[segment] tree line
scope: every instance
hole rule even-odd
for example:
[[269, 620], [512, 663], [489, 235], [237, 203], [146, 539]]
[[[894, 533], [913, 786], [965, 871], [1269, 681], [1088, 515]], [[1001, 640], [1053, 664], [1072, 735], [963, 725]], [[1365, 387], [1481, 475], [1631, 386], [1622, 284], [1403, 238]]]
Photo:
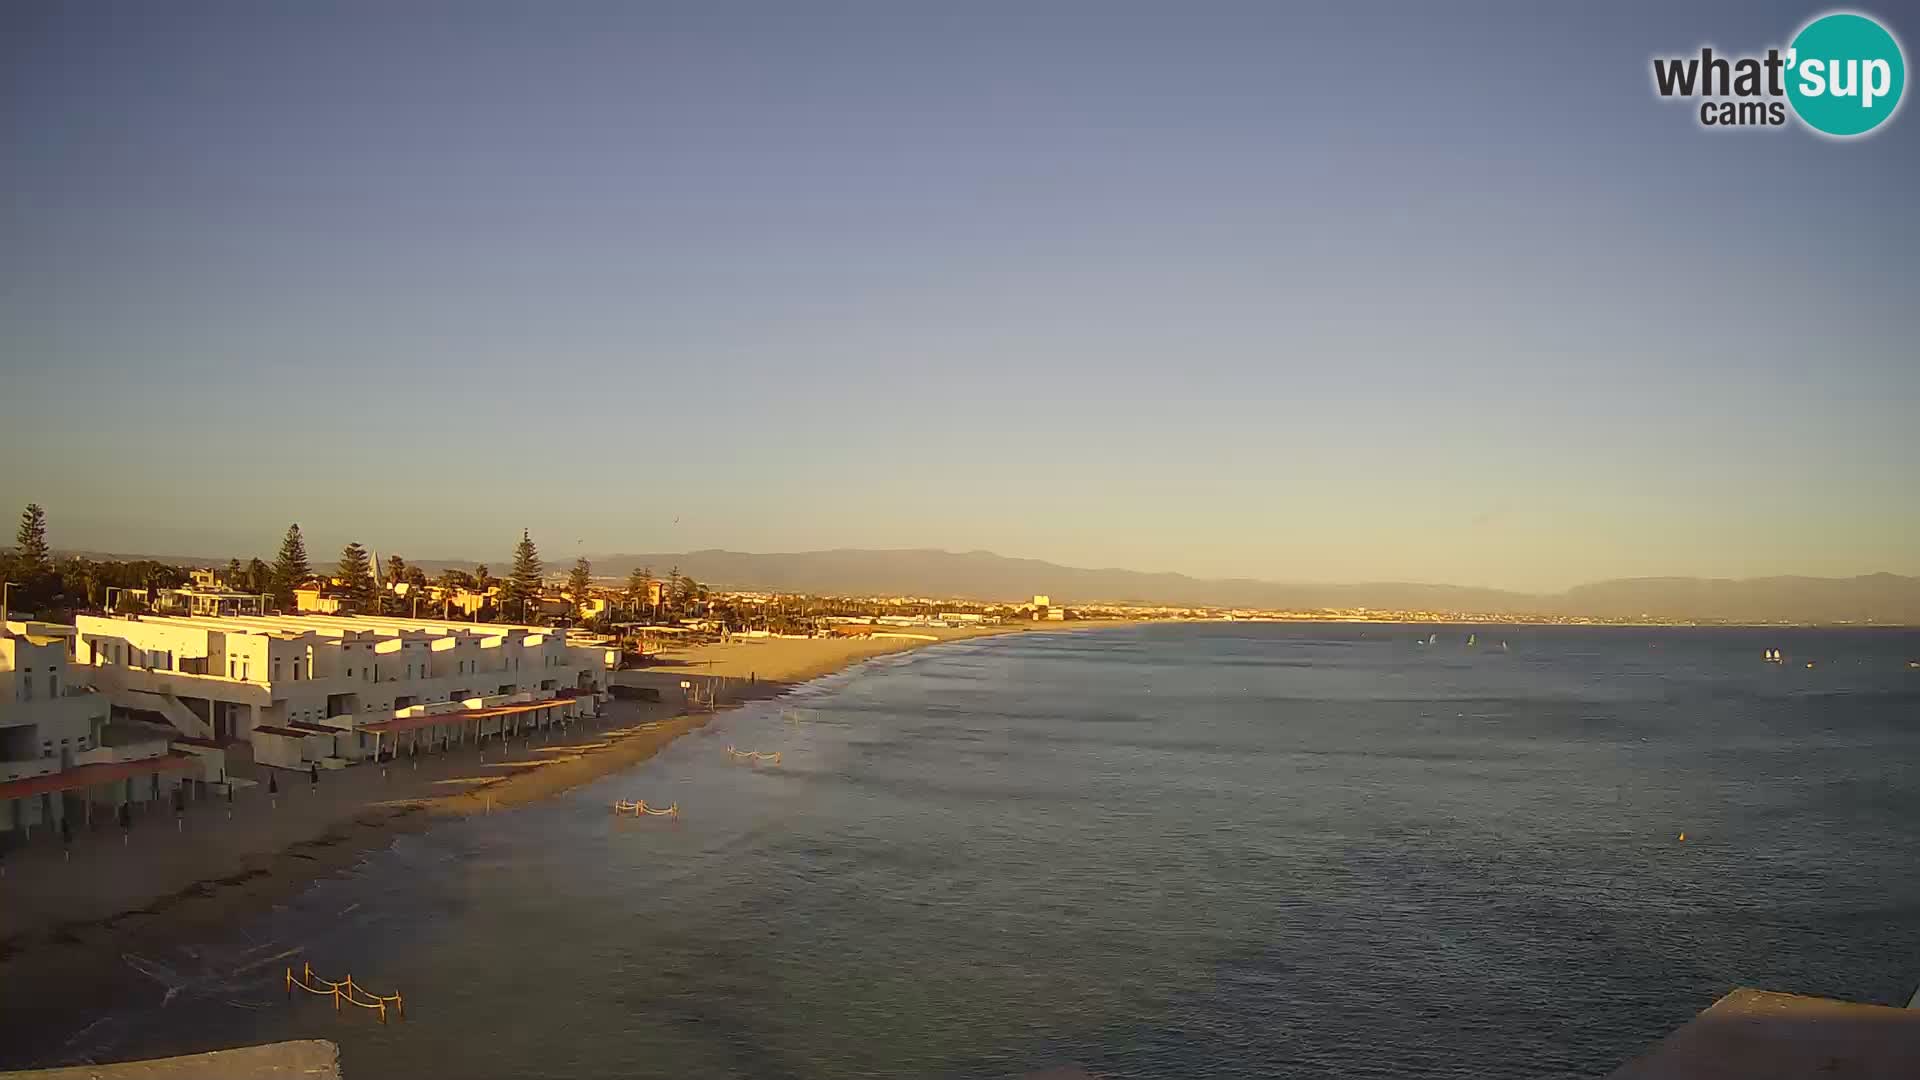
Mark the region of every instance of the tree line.
[[[389, 556], [382, 574], [377, 575], [369, 551], [356, 540], [344, 546], [331, 574], [318, 574], [312, 564], [300, 525], [289, 525], [273, 561], [229, 559], [222, 576], [229, 591], [269, 597], [273, 609], [295, 611], [297, 589], [320, 586], [354, 610], [393, 616], [451, 617], [453, 597], [462, 591], [479, 599], [477, 609], [459, 616], [484, 623], [510, 619], [528, 624], [540, 621], [539, 601], [545, 596], [543, 562], [528, 529], [517, 542], [507, 577], [497, 579], [483, 562], [469, 571], [449, 567], [434, 578], [399, 555]], [[0, 554], [0, 579], [8, 583], [8, 609], [52, 618], [78, 611], [106, 611], [110, 602], [117, 613], [138, 613], [149, 609], [141, 595], [186, 585], [192, 569], [153, 560], [99, 560], [76, 556], [55, 559], [49, 546], [46, 514], [39, 504], [29, 504], [22, 513], [13, 549]], [[609, 592], [628, 620], [660, 621], [691, 617], [709, 606], [708, 590], [674, 568], [655, 595], [650, 568], [635, 568], [623, 590]], [[564, 590], [577, 615], [594, 596], [591, 563], [583, 556], [571, 566]], [[442, 590], [441, 600], [420, 607], [430, 585]], [[408, 587], [406, 596], [389, 587], [403, 582]], [[611, 611], [598, 615], [595, 621], [612, 622]]]

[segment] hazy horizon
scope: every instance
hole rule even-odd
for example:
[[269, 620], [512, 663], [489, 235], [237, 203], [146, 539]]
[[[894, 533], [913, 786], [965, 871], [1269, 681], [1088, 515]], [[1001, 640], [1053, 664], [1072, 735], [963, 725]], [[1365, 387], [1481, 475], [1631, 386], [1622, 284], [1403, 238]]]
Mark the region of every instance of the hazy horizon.
[[[1874, 137], [1841, 144], [1800, 130], [1709, 133], [1648, 88], [1653, 54], [1777, 46], [1822, 5], [1374, 6], [983, 4], [938, 14], [872, 4], [571, 7], [565, 17], [497, 4], [123, 7], [23, 2], [0, 13], [0, 514], [41, 502], [55, 547], [162, 554], [273, 553], [288, 522], [302, 523], [317, 566], [350, 539], [415, 560], [500, 558], [527, 526], [553, 564], [587, 553], [873, 549], [984, 550], [1073, 566], [1301, 583], [1428, 582], [1545, 593], [1612, 578], [1920, 575], [1915, 285], [1920, 122], [1910, 107]], [[1911, 44], [1920, 32], [1908, 11], [1867, 7]]]
[[[1435, 586], [1452, 589], [1500, 591], [1532, 596], [1553, 597], [1586, 586], [1625, 581], [1653, 581], [1748, 582], [1794, 578], [1823, 581], [1844, 581], [1890, 575], [1906, 579], [1915, 577], [1884, 570], [1833, 576], [1787, 574], [1732, 578], [1662, 574], [1586, 579], [1555, 589], [1513, 589], [1481, 582], [1366, 578], [1330, 580], [1193, 575], [1160, 566], [1096, 566], [1054, 562], [1020, 554], [980, 549], [962, 550], [924, 547], [879, 549], [842, 547], [828, 549], [757, 551], [720, 547], [685, 549], [678, 551], [572, 551], [561, 554], [540, 548], [545, 575], [551, 579], [562, 578], [578, 556], [585, 556], [594, 566], [595, 578], [625, 577], [625, 564], [634, 560], [653, 560], [647, 564], [656, 576], [665, 576], [671, 568], [671, 558], [710, 555], [743, 556], [756, 559], [800, 558], [841, 553], [925, 554], [959, 557], [981, 556], [1018, 563], [1036, 562], [1069, 570], [1144, 576], [1169, 575], [1188, 576], [1201, 583], [1241, 581], [1258, 584], [1315, 588], [1355, 586]], [[78, 553], [109, 558], [177, 560], [214, 567], [236, 558], [243, 562], [254, 556], [271, 564], [279, 546], [277, 537], [272, 550], [196, 551], [119, 550], [52, 543], [56, 556]], [[398, 555], [410, 564], [466, 568], [483, 564], [499, 575], [511, 566], [512, 550], [480, 555], [412, 554], [370, 543], [355, 539], [384, 565], [389, 556]], [[331, 572], [339, 554], [334, 547], [317, 547], [303, 529], [310, 560], [316, 572]], [[11, 548], [10, 542], [0, 542], [0, 552]], [[723, 582], [753, 588], [753, 583]], [[617, 572], [607, 566], [609, 562], [618, 563]]]

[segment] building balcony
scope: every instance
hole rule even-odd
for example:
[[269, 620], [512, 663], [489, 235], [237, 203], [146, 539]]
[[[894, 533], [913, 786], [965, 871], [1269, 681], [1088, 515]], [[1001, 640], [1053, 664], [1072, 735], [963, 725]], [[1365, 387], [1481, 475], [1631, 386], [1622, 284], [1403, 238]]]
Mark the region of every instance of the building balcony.
[[60, 763], [58, 758], [0, 759], [0, 783], [49, 775], [60, 771]]
[[0, 727], [14, 727], [28, 725], [43, 725], [52, 729], [76, 726], [84, 730], [92, 717], [106, 717], [109, 710], [106, 698], [89, 687], [64, 688], [57, 697], [18, 701], [12, 700], [0, 701]]

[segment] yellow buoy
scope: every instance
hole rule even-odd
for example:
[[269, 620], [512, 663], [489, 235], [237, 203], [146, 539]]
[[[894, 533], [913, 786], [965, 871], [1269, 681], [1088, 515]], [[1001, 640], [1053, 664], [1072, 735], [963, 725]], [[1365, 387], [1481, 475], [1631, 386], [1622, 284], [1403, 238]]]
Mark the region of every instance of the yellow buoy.
[[1678, 841], [1683, 842], [1687, 839], [1685, 831], [1678, 834]]

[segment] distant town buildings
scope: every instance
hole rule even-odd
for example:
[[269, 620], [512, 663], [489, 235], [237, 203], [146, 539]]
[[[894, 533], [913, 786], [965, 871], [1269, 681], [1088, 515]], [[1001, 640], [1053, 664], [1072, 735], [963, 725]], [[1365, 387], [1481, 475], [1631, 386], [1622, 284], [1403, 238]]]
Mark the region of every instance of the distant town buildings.
[[1021, 606], [1020, 610], [1035, 621], [1064, 621], [1067, 617], [1066, 608], [1053, 606], [1050, 595], [1044, 594], [1035, 594], [1030, 603]]

